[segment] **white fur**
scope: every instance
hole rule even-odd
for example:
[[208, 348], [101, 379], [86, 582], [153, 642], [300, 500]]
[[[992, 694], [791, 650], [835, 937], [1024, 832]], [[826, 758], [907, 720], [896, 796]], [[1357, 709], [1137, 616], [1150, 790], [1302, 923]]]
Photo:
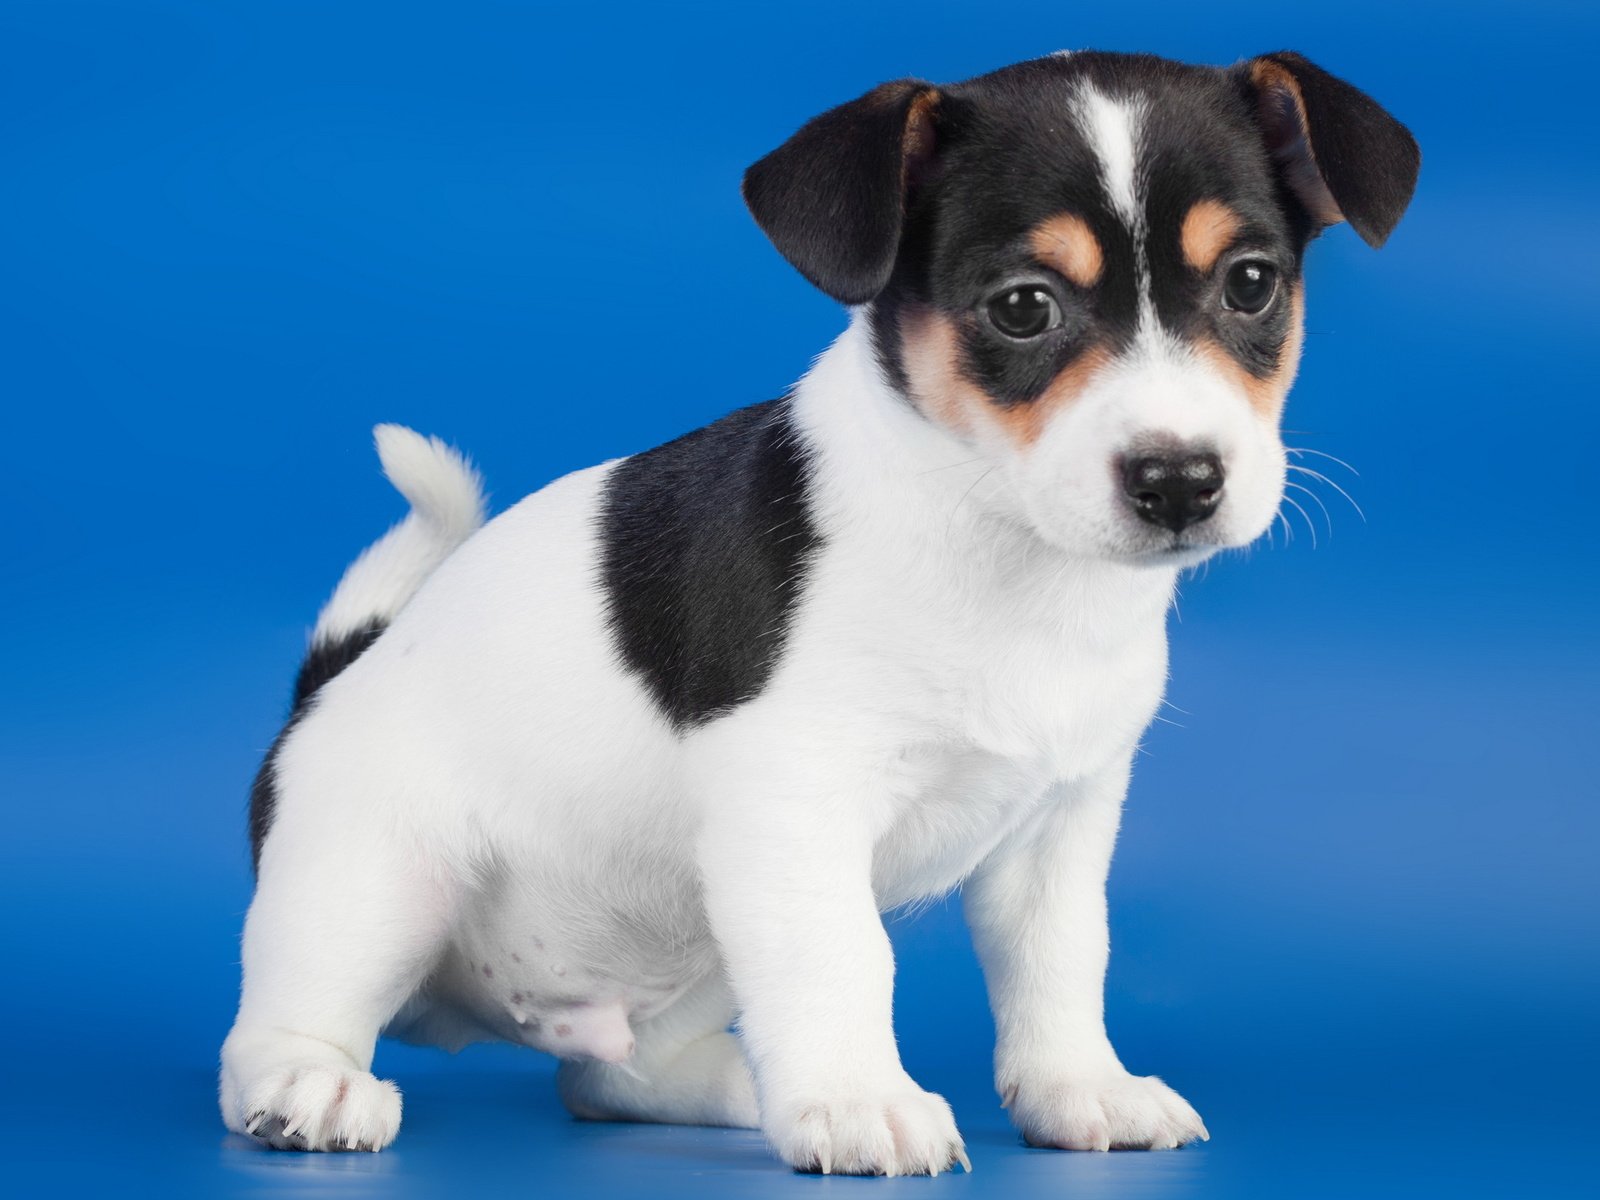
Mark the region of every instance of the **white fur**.
[[1138, 97], [1112, 98], [1094, 88], [1086, 86], [1079, 92], [1075, 108], [1080, 128], [1100, 162], [1102, 185], [1112, 207], [1131, 231], [1144, 224], [1144, 200], [1139, 178], [1139, 142], [1146, 104]]
[[[970, 460], [970, 469], [938, 467], [940, 478], [958, 493], [962, 504], [1023, 527], [1033, 538], [1005, 544], [1008, 553], [1037, 557], [1032, 540], [1057, 549], [1071, 560], [1063, 569], [1096, 580], [1115, 577], [1115, 566], [1139, 563], [1177, 568], [1196, 564], [1223, 548], [1243, 546], [1263, 534], [1279, 509], [1287, 466], [1275, 415], [1257, 411], [1236, 385], [1158, 322], [1152, 299], [1140, 138], [1149, 103], [1140, 95], [1112, 98], [1086, 86], [1078, 94], [1074, 113], [1099, 162], [1102, 186], [1112, 208], [1124, 223], [1134, 246], [1140, 320], [1132, 348], [1092, 376], [1084, 390], [1053, 416], [1041, 437], [1021, 445], [996, 415], [967, 413], [973, 427], [962, 437], [904, 418], [893, 431], [879, 430], [868, 455], [858, 462], [847, 486], [885, 503], [881, 458]], [[1114, 464], [1147, 448], [1204, 447], [1222, 460], [1227, 481], [1222, 503], [1211, 517], [1177, 536], [1135, 518], [1124, 502]], [[970, 546], [979, 562], [994, 557], [994, 550]], [[893, 475], [897, 491], [924, 486]], [[1082, 607], [1084, 626], [1099, 609]], [[950, 554], [968, 553], [969, 546], [952, 543]], [[909, 457], [904, 446], [925, 443]], [[1082, 560], [1103, 560], [1093, 570]], [[858, 444], [846, 437], [838, 446]]]
[[1102, 187], [1112, 208], [1129, 232], [1135, 249], [1137, 294], [1142, 323], [1147, 331], [1155, 327], [1147, 242], [1148, 221], [1144, 191], [1145, 177], [1141, 170], [1141, 137], [1149, 103], [1139, 94], [1115, 99], [1087, 85], [1080, 90], [1074, 107], [1078, 126], [1099, 160]]
[[486, 506], [479, 476], [464, 457], [437, 438], [425, 437], [399, 425], [381, 424], [374, 429], [374, 439], [385, 476], [412, 506], [409, 515], [369, 548], [348, 569], [317, 619], [312, 642], [336, 641], [376, 619], [387, 624], [441, 562], [485, 522]]
[[[1256, 411], [1233, 383], [1187, 347], [1153, 325], [1141, 333], [1132, 350], [1095, 375], [1081, 395], [1054, 418], [1036, 444], [1020, 449], [998, 434], [985, 440], [986, 452], [998, 467], [989, 480], [990, 491], [1005, 490], [1010, 507], [1044, 540], [1075, 556], [1142, 557], [1175, 565], [1192, 566], [1222, 548], [1246, 545], [1266, 531], [1278, 509], [1287, 466], [1275, 418]], [[1107, 465], [1145, 445], [1202, 445], [1214, 450], [1225, 465], [1227, 483], [1222, 502], [1213, 516], [1176, 536], [1136, 520], [1118, 501], [1120, 484]]]
[[[572, 474], [519, 503], [466, 541], [410, 596], [413, 575], [474, 521], [465, 468], [439, 447], [387, 434], [386, 467], [418, 509], [351, 569], [322, 624], [336, 631], [394, 611], [389, 631], [326, 687], [283, 745], [277, 764], [278, 803], [246, 928], [240, 1014], [223, 1050], [222, 1107], [231, 1129], [287, 1130], [317, 1147], [384, 1145], [396, 1133], [399, 1101], [367, 1074], [379, 1032], [455, 1046], [482, 1036], [510, 1039], [562, 1055], [562, 1097], [581, 1116], [761, 1126], [784, 1161], [801, 1167], [887, 1174], [935, 1172], [965, 1158], [948, 1106], [904, 1073], [890, 1024], [893, 960], [879, 913], [961, 885], [997, 1016], [996, 1084], [1029, 1140], [1063, 1147], [1172, 1146], [1206, 1133], [1194, 1111], [1158, 1080], [1130, 1077], [1104, 1034], [1101, 993], [1106, 957], [1104, 885], [1132, 754], [1161, 697], [1166, 668], [1165, 616], [1179, 566], [1264, 527], [1275, 441], [1217, 376], [1158, 346], [1108, 373], [1027, 452], [967, 443], [920, 417], [883, 383], [859, 318], [797, 387], [794, 412], [813, 464], [812, 517], [822, 535], [778, 665], [759, 697], [681, 737], [613, 652], [597, 585], [596, 509], [609, 464]], [[1205, 546], [1158, 554], [1122, 503], [1107, 464], [1133, 438], [1160, 431], [1222, 445], [1237, 490]], [[406, 529], [428, 529], [427, 551], [396, 552]], [[725, 1029], [738, 1016], [743, 1053]]]

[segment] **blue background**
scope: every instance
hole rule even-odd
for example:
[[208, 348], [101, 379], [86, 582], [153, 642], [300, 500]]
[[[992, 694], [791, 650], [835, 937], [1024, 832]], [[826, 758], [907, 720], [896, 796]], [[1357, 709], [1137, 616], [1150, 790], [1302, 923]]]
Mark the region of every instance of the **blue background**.
[[[1600, 968], [1597, 952], [1595, 381], [1597, 168], [1592, 113], [1596, 9], [1580, 4], [905, 4], [701, 5], [9, 3], [0, 8], [0, 111], [4, 112], [0, 622], [8, 633], [0, 731], [4, 1186], [51, 1193], [405, 1195], [514, 1188], [547, 1195], [954, 1194], [1267, 1197], [1592, 1195]], [[278, 724], [308, 623], [347, 560], [401, 513], [367, 445], [370, 425], [392, 419], [447, 436], [476, 456], [501, 506], [572, 468], [639, 449], [785, 387], [842, 326], [842, 313], [782, 264], [741, 209], [738, 173], [811, 114], [900, 74], [957, 79], [1063, 46], [1139, 49], [1218, 64], [1287, 45], [1366, 88], [1413, 127], [1426, 154], [1416, 205], [1380, 255], [1340, 228], [1312, 252], [1308, 357], [1287, 418], [1291, 443], [1348, 459], [1360, 475], [1314, 460], [1361, 502], [1366, 522], [1329, 490], [1292, 539], [1220, 562], [1184, 586], [1170, 701], [1140, 761], [1113, 883], [1112, 1031], [1131, 1069], [1160, 1072], [1203, 1111], [1214, 1141], [1169, 1154], [1072, 1155], [1021, 1149], [989, 1089], [989, 1016], [955, 903], [892, 925], [901, 958], [898, 1017], [908, 1066], [953, 1101], [977, 1166], [973, 1176], [875, 1182], [790, 1176], [751, 1133], [575, 1124], [556, 1105], [549, 1059], [489, 1046], [456, 1056], [384, 1045], [377, 1064], [407, 1091], [402, 1139], [382, 1156], [269, 1155], [223, 1133], [211, 1075], [236, 994], [238, 928], [251, 888], [243, 830], [245, 786]]]

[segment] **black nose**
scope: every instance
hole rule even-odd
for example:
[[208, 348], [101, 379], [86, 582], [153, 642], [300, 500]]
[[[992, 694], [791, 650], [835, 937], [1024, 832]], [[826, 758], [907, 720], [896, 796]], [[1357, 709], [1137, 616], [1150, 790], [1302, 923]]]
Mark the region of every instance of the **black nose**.
[[1177, 532], [1210, 517], [1220, 504], [1224, 478], [1221, 461], [1215, 453], [1173, 453], [1140, 456], [1125, 460], [1123, 468], [1123, 485], [1134, 510], [1141, 519]]

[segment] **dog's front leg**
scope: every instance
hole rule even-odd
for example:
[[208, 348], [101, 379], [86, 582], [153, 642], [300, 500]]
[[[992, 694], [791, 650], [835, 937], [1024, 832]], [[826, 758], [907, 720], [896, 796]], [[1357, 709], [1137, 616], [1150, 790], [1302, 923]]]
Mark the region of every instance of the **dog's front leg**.
[[818, 747], [815, 755], [774, 748], [763, 738], [721, 738], [699, 772], [704, 818], [698, 849], [708, 911], [740, 1010], [740, 1032], [755, 1075], [763, 1131], [783, 1160], [801, 1170], [863, 1174], [935, 1174], [966, 1158], [947, 1102], [917, 1086], [900, 1063], [891, 1020], [894, 959], [875, 901], [871, 874], [874, 827], [884, 816], [871, 793], [870, 775], [842, 765], [851, 755]]
[[963, 889], [965, 910], [984, 969], [997, 1028], [996, 1085], [1014, 1121], [1031, 1144], [1083, 1150], [1170, 1148], [1208, 1135], [1193, 1108], [1158, 1078], [1131, 1076], [1113, 1050], [1104, 1027], [1103, 989], [1109, 949], [1105, 885], [1129, 776], [1126, 763], [1086, 780], [1054, 788], [1039, 811], [990, 855]]

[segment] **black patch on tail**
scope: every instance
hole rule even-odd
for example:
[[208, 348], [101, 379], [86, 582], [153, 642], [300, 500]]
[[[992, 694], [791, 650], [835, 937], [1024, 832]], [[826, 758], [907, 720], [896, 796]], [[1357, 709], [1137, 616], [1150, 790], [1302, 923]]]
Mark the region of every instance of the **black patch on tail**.
[[343, 671], [373, 644], [386, 628], [386, 623], [374, 620], [338, 639], [313, 645], [296, 676], [290, 717], [271, 745], [253, 782], [250, 793], [249, 826], [253, 867], [258, 869], [261, 849], [272, 822], [276, 805], [275, 763], [281, 748], [298, 723], [309, 710], [314, 696], [323, 685]]
[[601, 506], [602, 572], [612, 639], [623, 665], [641, 679], [662, 711], [680, 731], [699, 725], [759, 694], [777, 663], [817, 536], [808, 512], [806, 455], [792, 425], [789, 403], [781, 399], [739, 410], [708, 426], [621, 462], [610, 474]]

